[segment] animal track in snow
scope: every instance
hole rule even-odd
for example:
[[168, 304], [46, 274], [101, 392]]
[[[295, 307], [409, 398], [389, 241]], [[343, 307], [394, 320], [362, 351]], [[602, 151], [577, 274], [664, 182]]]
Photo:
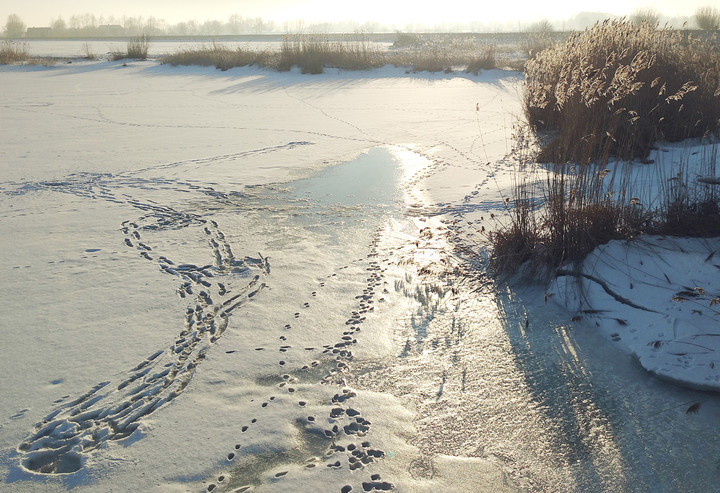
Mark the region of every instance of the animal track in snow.
[[[173, 262], [166, 256], [157, 256], [157, 263], [164, 272], [180, 279], [178, 294], [183, 298], [194, 295], [194, 300], [186, 309], [184, 326], [175, 339], [166, 349], [157, 351], [129, 371], [117, 381], [102, 382], [80, 397], [60, 405], [36, 425], [34, 429], [17, 448], [23, 468], [31, 472], [45, 474], [72, 473], [82, 468], [88, 453], [110, 440], [123, 440], [137, 431], [141, 418], [151, 414], [181, 394], [190, 382], [198, 365], [204, 360], [208, 350], [222, 335], [227, 328], [231, 312], [249, 300], [266, 286], [260, 279], [269, 274], [270, 267], [268, 259], [261, 256], [236, 258], [217, 223], [155, 205], [146, 205], [143, 209], [152, 212], [135, 222], [124, 221], [121, 230], [126, 236], [124, 243], [131, 248], [137, 248], [147, 260], [155, 261], [147, 252], [153, 249], [141, 240], [144, 232], [166, 227], [186, 227], [192, 224], [205, 224], [204, 230], [215, 263], [203, 266]], [[218, 301], [214, 301], [209, 292], [217, 283], [215, 277], [225, 277], [246, 280], [244, 286], [230, 290], [223, 285], [217, 287]]]
[[[296, 388], [295, 382], [301, 377], [305, 382], [312, 375], [318, 375], [316, 382], [325, 385], [337, 385], [341, 387], [320, 405], [327, 412], [313, 415], [288, 415], [288, 420], [301, 422], [307, 431], [312, 429], [315, 437], [322, 436], [328, 442], [324, 455], [326, 468], [333, 469], [361, 470], [386, 457], [385, 452], [371, 447], [369, 441], [355, 442], [370, 433], [372, 425], [355, 406], [348, 405], [357, 396], [356, 392], [344, 386], [343, 374], [348, 371], [353, 358], [351, 348], [359, 341], [353, 336], [359, 331], [367, 316], [374, 309], [373, 304], [377, 295], [377, 287], [383, 284], [382, 267], [374, 258], [377, 254], [374, 245], [367, 259], [364, 281], [365, 287], [360, 295], [354, 296], [355, 304], [350, 313], [336, 341], [322, 346], [323, 361], [313, 360], [303, 365], [299, 363], [297, 371], [290, 368], [289, 362], [282, 360], [278, 363], [285, 373], [277, 375], [278, 388], [292, 394], [299, 391], [305, 392], [308, 388]], [[363, 483], [371, 487], [369, 491], [395, 488], [391, 484], [372, 479]], [[286, 352], [294, 350], [285, 335], [279, 337], [278, 352]], [[314, 470], [317, 466], [317, 459], [308, 457], [303, 466], [303, 470]], [[244, 458], [231, 451], [233, 466], [223, 473], [232, 477], [234, 464]], [[296, 409], [301, 410], [309, 406], [308, 401], [298, 400]], [[272, 476], [273, 481], [296, 472], [291, 469], [281, 476]], [[241, 433], [250, 433], [251, 427], [247, 425], [241, 427]], [[303, 347], [305, 351], [317, 352], [315, 347]], [[266, 399], [259, 406], [264, 409], [270, 400]], [[242, 444], [237, 442], [234, 450], [239, 450]], [[286, 324], [282, 329], [289, 330], [292, 325]], [[310, 296], [317, 296], [318, 291], [312, 291]], [[258, 347], [257, 350], [272, 349], [267, 347]], [[291, 316], [297, 318], [301, 315], [297, 312]], [[349, 488], [341, 491], [353, 491], [349, 484]], [[304, 307], [309, 308], [309, 303], [305, 303]], [[342, 266], [343, 271], [350, 266]], [[298, 372], [296, 378], [292, 372]], [[233, 488], [230, 483], [226, 488]], [[321, 370], [320, 374], [312, 373]], [[319, 284], [324, 287], [324, 281]]]

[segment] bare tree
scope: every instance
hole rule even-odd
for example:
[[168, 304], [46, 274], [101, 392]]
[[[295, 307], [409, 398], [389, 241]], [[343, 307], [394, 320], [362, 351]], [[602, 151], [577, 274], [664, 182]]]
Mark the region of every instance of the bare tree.
[[165, 21], [152, 16], [146, 19], [142, 28], [142, 34], [147, 35], [158, 35], [163, 34], [167, 30]]
[[207, 20], [202, 24], [201, 28], [202, 34], [211, 35], [219, 35], [223, 34], [223, 29], [224, 31], [223, 25], [220, 21], [216, 20]]
[[695, 14], [695, 19], [696, 23], [700, 29], [708, 31], [714, 31], [720, 29], [720, 11], [714, 7], [706, 6], [704, 7], [698, 8]]
[[60, 17], [56, 18], [58, 19], [53, 19], [51, 22], [51, 26], [54, 35], [65, 32], [67, 28], [67, 25], [65, 21]]
[[69, 29], [73, 31], [75, 35], [87, 36], [96, 34], [98, 25], [98, 21], [94, 14], [86, 13], [82, 14], [76, 14], [71, 16], [68, 22]]
[[198, 26], [197, 21], [191, 20], [193, 21], [181, 22], [176, 24], [169, 29], [171, 33], [183, 36], [187, 36], [194, 35], [198, 34], [199, 30]]
[[555, 30], [551, 22], [547, 19], [542, 19], [530, 25], [527, 29], [528, 32], [533, 33], [551, 33], [555, 31]]
[[655, 10], [651, 8], [641, 8], [636, 10], [631, 14], [630, 18], [633, 23], [640, 25], [644, 23], [651, 27], [655, 27], [659, 24], [660, 18], [660, 14]]
[[14, 14], [10, 14], [7, 19], [5, 26], [5, 33], [6, 37], [11, 39], [20, 38], [24, 35], [26, 30], [26, 26], [22, 19], [18, 15]]
[[130, 16], [132, 17], [124, 16], [122, 20], [126, 35], [137, 36], [143, 34], [143, 30], [145, 26], [145, 20], [142, 16], [138, 17]]
[[528, 34], [526, 51], [528, 58], [532, 59], [540, 52], [552, 46], [553, 41], [552, 34], [554, 31], [552, 24], [548, 19], [542, 19], [528, 26], [527, 30]]

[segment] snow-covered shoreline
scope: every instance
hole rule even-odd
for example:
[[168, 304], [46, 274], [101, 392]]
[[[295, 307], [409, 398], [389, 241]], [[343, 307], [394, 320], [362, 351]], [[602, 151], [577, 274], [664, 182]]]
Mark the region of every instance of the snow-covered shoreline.
[[647, 370], [661, 378], [695, 389], [716, 391], [720, 390], [720, 345], [719, 301], [716, 296], [720, 293], [715, 255], [720, 245], [719, 238], [699, 239], [648, 236], [629, 241], [614, 241], [598, 248], [583, 261], [576, 273], [568, 272], [556, 278], [549, 292], [555, 302], [567, 308], [577, 319], [596, 326], [610, 339], [633, 353]]

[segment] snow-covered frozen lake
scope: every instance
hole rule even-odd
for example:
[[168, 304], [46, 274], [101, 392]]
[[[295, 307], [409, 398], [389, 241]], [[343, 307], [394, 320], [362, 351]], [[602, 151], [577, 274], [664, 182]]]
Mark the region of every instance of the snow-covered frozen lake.
[[[511, 133], [520, 110], [520, 74], [500, 71], [470, 74], [406, 74], [402, 68], [308, 76], [246, 68], [227, 71], [162, 66], [152, 62], [78, 62], [57, 67], [0, 67], [0, 170], [0, 291], [3, 340], [0, 362], [0, 491], [350, 491], [467, 492], [718, 491], [720, 473], [719, 399], [716, 395], [675, 386], [648, 373], [629, 350], [588, 318], [571, 323], [569, 312], [545, 300], [544, 286], [511, 287], [492, 281], [485, 272], [486, 240], [481, 228], [492, 229], [512, 183]], [[717, 244], [709, 240], [695, 247], [708, 254]]]

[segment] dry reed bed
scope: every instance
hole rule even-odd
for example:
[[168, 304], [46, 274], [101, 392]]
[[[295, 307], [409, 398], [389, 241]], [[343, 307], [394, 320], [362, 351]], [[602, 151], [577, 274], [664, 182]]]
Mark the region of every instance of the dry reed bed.
[[28, 48], [27, 44], [11, 40], [6, 40], [0, 43], [0, 65], [9, 65], [18, 64], [51, 66], [57, 63], [57, 59], [50, 57], [40, 57], [31, 55]]
[[286, 35], [279, 52], [270, 50], [260, 51], [241, 48], [231, 49], [219, 43], [181, 51], [162, 57], [162, 62], [174, 65], [195, 65], [214, 66], [222, 70], [235, 67], [253, 65], [285, 71], [298, 67], [302, 73], [318, 74], [329, 68], [348, 70], [365, 70], [390, 65], [405, 67], [413, 71], [449, 72], [459, 70], [477, 73], [479, 70], [497, 68], [498, 64], [495, 47], [491, 45], [482, 45], [470, 38], [460, 38], [456, 36], [436, 37], [396, 49], [388, 50], [377, 48], [368, 39], [361, 36], [348, 35], [343, 39], [332, 39], [326, 36], [312, 34]]
[[[492, 265], [497, 270], [514, 272], [525, 264], [531, 272], [549, 274], [564, 263], [580, 261], [597, 246], [613, 239], [630, 238], [641, 233], [705, 236], [720, 234], [720, 218], [716, 188], [693, 181], [698, 174], [714, 175], [717, 158], [717, 146], [699, 163], [703, 169], [692, 169], [696, 159], [688, 159], [673, 176], [663, 176], [663, 167], [658, 166], [654, 184], [663, 197], [652, 207], [636, 198], [642, 194], [634, 180], [633, 166], [642, 166], [657, 141], [677, 142], [689, 138], [716, 139], [720, 123], [720, 49], [715, 39], [697, 39], [681, 32], [618, 21], [602, 23], [582, 33], [573, 34], [565, 44], [556, 44], [527, 62], [525, 71], [524, 104], [529, 127], [519, 132], [517, 149], [520, 160], [513, 200], [507, 200], [512, 222], [490, 235], [494, 253]], [[535, 165], [537, 161], [551, 164], [540, 169]]]
[[[392, 39], [387, 35], [369, 35], [365, 33], [349, 34], [290, 34], [284, 35], [281, 50], [266, 50], [247, 48], [231, 48], [217, 40], [191, 48], [184, 49], [159, 57], [161, 62], [176, 65], [190, 65], [213, 66], [221, 70], [252, 65], [279, 70], [287, 70], [298, 66], [303, 73], [321, 73], [326, 67], [349, 70], [365, 70], [387, 65], [404, 67], [413, 72], [446, 72], [465, 71], [475, 73], [485, 69], [502, 68], [521, 70], [526, 60], [556, 39], [565, 39], [567, 33], [441, 34], [395, 34], [395, 42], [390, 50], [378, 47], [378, 43], [387, 43]], [[129, 39], [126, 50], [111, 52], [110, 60], [135, 59], [147, 59], [150, 37], [143, 35]], [[25, 44], [11, 43], [4, 49], [6, 58], [0, 58], [0, 64], [25, 63], [32, 59]], [[96, 58], [89, 51], [86, 44], [85, 58]]]
[[11, 64], [21, 62], [27, 60], [29, 57], [28, 49], [26, 44], [16, 42], [9, 40], [4, 40], [0, 45], [0, 64]]
[[529, 123], [539, 130], [557, 130], [554, 141], [545, 147], [540, 157], [552, 162], [571, 161], [582, 164], [592, 161], [606, 161], [610, 155], [623, 159], [647, 156], [653, 142], [658, 140], [677, 141], [692, 137], [699, 137], [716, 130], [720, 116], [720, 103], [717, 92], [720, 87], [720, 55], [717, 40], [695, 38], [687, 33], [626, 22], [615, 21], [604, 23], [581, 33], [574, 33], [566, 43], [552, 46], [527, 63], [525, 70], [525, 107]]

